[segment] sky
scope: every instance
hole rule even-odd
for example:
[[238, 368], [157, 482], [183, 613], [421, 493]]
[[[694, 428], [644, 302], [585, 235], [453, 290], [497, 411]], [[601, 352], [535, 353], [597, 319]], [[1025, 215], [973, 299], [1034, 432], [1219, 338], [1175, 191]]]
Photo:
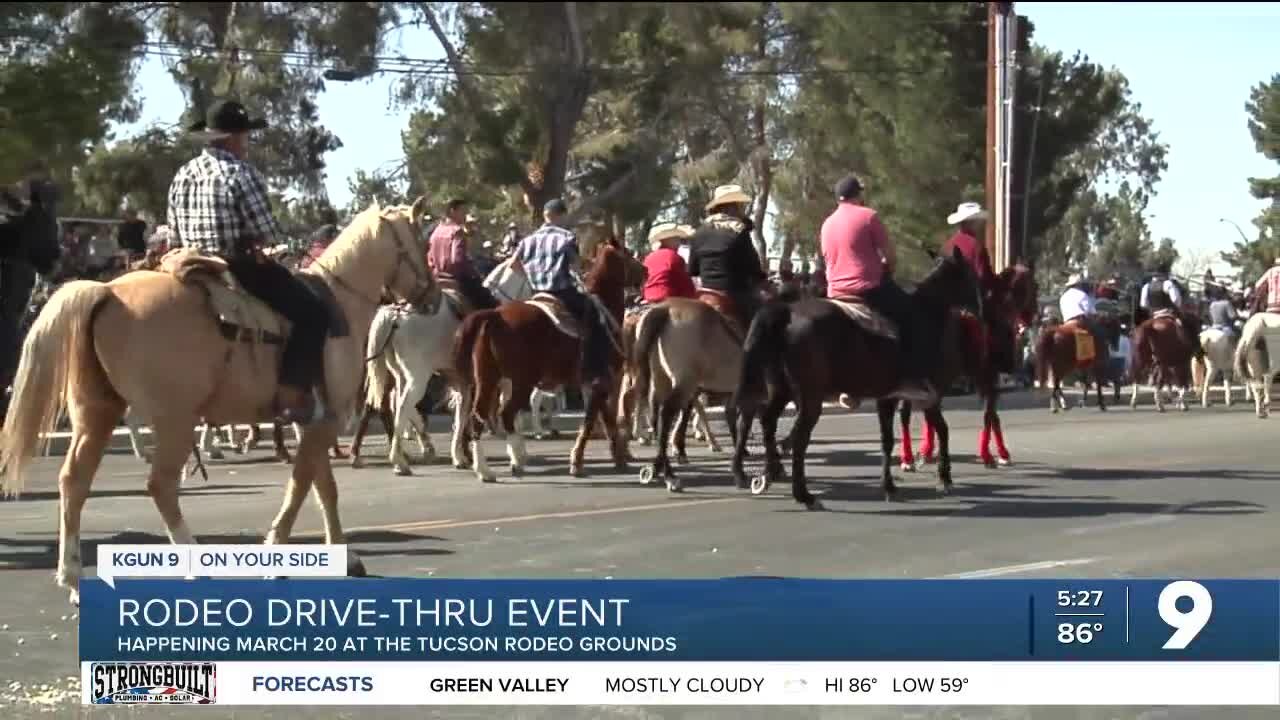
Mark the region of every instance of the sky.
[[[1134, 99], [1169, 148], [1168, 165], [1147, 212], [1154, 240], [1172, 236], [1182, 254], [1211, 258], [1220, 271], [1228, 269], [1216, 257], [1239, 239], [1238, 231], [1218, 218], [1234, 220], [1251, 238], [1256, 232], [1251, 223], [1265, 205], [1248, 194], [1248, 177], [1275, 176], [1278, 167], [1257, 152], [1247, 128], [1246, 102], [1251, 88], [1280, 71], [1280, 3], [1118, 3], [1016, 2], [1014, 10], [1036, 24], [1035, 42], [1068, 54], [1078, 50], [1103, 67], [1119, 69], [1128, 78]], [[359, 169], [370, 170], [398, 162], [402, 156], [400, 140], [409, 112], [392, 108], [391, 95], [396, 76], [390, 74], [352, 83], [331, 83], [317, 101], [323, 123], [340, 137], [345, 146], [327, 156], [327, 186], [331, 201], [341, 208], [350, 198], [348, 179]], [[158, 59], [148, 59], [140, 72], [139, 85], [145, 109], [139, 125], [175, 122], [185, 102]], [[435, 59], [444, 55], [427, 29], [409, 28], [392, 37], [386, 54]]]

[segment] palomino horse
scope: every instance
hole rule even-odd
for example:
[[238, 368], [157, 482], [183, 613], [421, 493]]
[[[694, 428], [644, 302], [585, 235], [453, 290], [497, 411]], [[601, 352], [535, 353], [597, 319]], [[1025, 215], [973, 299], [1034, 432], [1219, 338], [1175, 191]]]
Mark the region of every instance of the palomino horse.
[[[1000, 419], [997, 411], [999, 396], [999, 375], [1014, 373], [1021, 361], [1018, 352], [1022, 337], [1034, 320], [1037, 310], [1037, 294], [1033, 269], [1019, 262], [999, 273], [988, 290], [983, 305], [987, 316], [983, 323], [964, 321], [957, 336], [963, 343], [959, 350], [980, 361], [965, 364], [984, 402], [983, 427], [978, 437], [978, 459], [987, 467], [1007, 466], [1012, 460], [1004, 440]], [[912, 452], [910, 428], [911, 403], [903, 400], [900, 415], [902, 432], [901, 463], [902, 471], [911, 472], [917, 468]], [[934, 462], [935, 432], [926, 419], [922, 429], [922, 445], [918, 454], [928, 463]], [[998, 457], [992, 457], [990, 445], [994, 438]]]
[[[203, 418], [218, 424], [255, 422], [270, 418], [278, 383], [279, 343], [261, 342], [268, 331], [278, 336], [288, 333], [284, 321], [246, 294], [228, 289], [221, 277], [199, 266], [217, 264], [178, 250], [175, 272], [132, 272], [107, 283], [76, 281], [62, 286], [43, 309], [25, 339], [12, 402], [0, 440], [0, 472], [9, 493], [20, 494], [33, 454], [65, 406], [71, 420], [72, 438], [59, 478], [61, 516], [57, 583], [69, 589], [72, 604], [79, 602], [78, 581], [82, 573], [79, 535], [82, 510], [109, 438], [128, 406], [153, 421], [155, 444], [147, 487], [175, 545], [196, 542], [180, 510], [178, 479], [191, 448], [193, 427]], [[327, 544], [346, 544], [338, 509], [338, 491], [326, 451], [335, 439], [342, 416], [350, 415], [358, 401], [366, 334], [384, 288], [415, 302], [437, 291], [419, 241], [425, 197], [411, 207], [370, 208], [359, 214], [317, 261], [300, 273], [323, 295], [330, 293], [347, 333], [331, 333], [325, 347], [323, 386], [328, 405], [339, 417], [305, 427], [288, 489], [264, 542], [287, 543], [302, 504], [313, 484], [323, 513]], [[358, 553], [348, 550], [348, 573], [362, 576], [364, 569]]]
[[1181, 411], [1190, 410], [1185, 397], [1191, 385], [1191, 361], [1197, 354], [1198, 344], [1192, 330], [1185, 327], [1170, 312], [1158, 310], [1135, 330], [1132, 342], [1132, 377], [1133, 387], [1130, 406], [1136, 409], [1143, 378], [1151, 377], [1154, 400], [1158, 411], [1165, 412], [1162, 390], [1166, 385], [1179, 387], [1178, 406]]
[[1251, 315], [1245, 324], [1235, 350], [1234, 365], [1235, 372], [1252, 392], [1258, 418], [1268, 418], [1271, 403], [1270, 390], [1275, 375], [1280, 372], [1280, 313], [1260, 311]]
[[[671, 492], [679, 492], [682, 487], [671, 466], [669, 452], [673, 426], [677, 414], [683, 414], [680, 427], [676, 428], [676, 440], [683, 455], [685, 432], [692, 405], [700, 392], [732, 393], [736, 388], [741, 370], [742, 332], [722, 313], [708, 303], [686, 298], [669, 298], [646, 312], [639, 321], [636, 340], [628, 359], [635, 372], [635, 387], [649, 392], [649, 417], [658, 419], [657, 454], [653, 464], [642, 469], [640, 479], [645, 485], [661, 475]], [[731, 432], [735, 429], [735, 412], [731, 403], [724, 408]]]
[[[749, 484], [753, 494], [763, 493], [783, 472], [776, 440], [777, 420], [788, 402], [794, 401], [798, 412], [792, 432], [792, 497], [812, 511], [823, 507], [808, 490], [805, 475], [805, 456], [812, 432], [823, 410], [823, 400], [846, 392], [853, 399], [876, 398], [883, 456], [882, 487], [888, 499], [894, 499], [896, 490], [890, 469], [894, 443], [893, 420], [901, 379], [902, 351], [893, 325], [861, 304], [838, 299], [805, 299], [793, 304], [770, 303], [754, 317], [745, 343], [741, 379], [733, 401], [739, 414], [732, 469], [737, 488], [749, 487], [743, 463], [751, 423], [762, 404], [761, 423], [766, 463], [765, 475]], [[965, 308], [982, 316], [982, 299], [973, 269], [958, 251], [942, 259], [909, 296], [922, 331], [941, 336], [955, 324], [950, 322], [952, 308]], [[940, 439], [939, 490], [947, 494], [952, 484], [947, 426], [938, 401], [924, 411]], [[936, 363], [933, 383], [942, 388], [943, 363]], [[944, 338], [941, 348], [955, 347]]]
[[[474, 313], [464, 321], [456, 340], [454, 366], [461, 375], [471, 381], [462, 393], [465, 417], [485, 423], [489, 431], [506, 439], [513, 475], [521, 475], [527, 459], [523, 438], [515, 429], [516, 413], [527, 410], [532, 388], [550, 389], [579, 383], [581, 375], [581, 339], [562, 327], [558, 319], [562, 308], [553, 296], [538, 294], [528, 301], [504, 303], [500, 308]], [[623, 314], [628, 262], [633, 262], [613, 239], [598, 245], [593, 259], [595, 263], [586, 280], [586, 290], [606, 309], [615, 348], [609, 363], [614, 377], [585, 388], [586, 411], [570, 460], [570, 474], [581, 477], [585, 445], [598, 419], [603, 422], [616, 465], [625, 467], [626, 451], [619, 435], [609, 402], [616, 394], [622, 358], [618, 337]], [[486, 461], [479, 436], [473, 434], [472, 447], [474, 473], [484, 482], [497, 481]], [[500, 394], [506, 396], [499, 413]]]
[[1200, 344], [1204, 352], [1203, 357], [1197, 357], [1193, 364], [1201, 390], [1202, 407], [1206, 408], [1210, 407], [1209, 390], [1214, 377], [1220, 372], [1222, 376], [1224, 403], [1229, 407], [1233, 406], [1231, 384], [1234, 377], [1234, 357], [1237, 345], [1237, 337], [1235, 333], [1229, 332], [1219, 327], [1210, 327], [1200, 332]]
[[1091, 375], [1096, 385], [1099, 411], [1107, 410], [1101, 390], [1106, 381], [1109, 356], [1107, 338], [1097, 336], [1074, 319], [1056, 326], [1047, 326], [1043, 328], [1037, 340], [1035, 352], [1038, 382], [1041, 388], [1052, 386], [1050, 397], [1050, 408], [1053, 413], [1069, 409], [1061, 389], [1062, 380], [1077, 371]]

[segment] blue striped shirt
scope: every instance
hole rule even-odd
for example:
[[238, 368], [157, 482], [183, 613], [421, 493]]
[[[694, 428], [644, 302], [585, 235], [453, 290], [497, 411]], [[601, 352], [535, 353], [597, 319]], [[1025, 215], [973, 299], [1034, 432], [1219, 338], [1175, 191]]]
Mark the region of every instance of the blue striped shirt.
[[579, 263], [579, 252], [576, 236], [570, 230], [550, 224], [545, 224], [536, 231], [521, 241], [515, 253], [523, 266], [532, 288], [539, 292], [563, 290], [576, 287], [573, 274]]

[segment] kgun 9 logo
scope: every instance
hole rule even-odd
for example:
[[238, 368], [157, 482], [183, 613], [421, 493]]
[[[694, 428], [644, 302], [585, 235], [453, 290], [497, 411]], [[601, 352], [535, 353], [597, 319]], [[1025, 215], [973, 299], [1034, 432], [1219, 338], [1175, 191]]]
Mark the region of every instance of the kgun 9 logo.
[[[1161, 648], [1168, 650], [1184, 650], [1194, 640], [1209, 622], [1213, 609], [1213, 601], [1210, 592], [1200, 583], [1185, 580], [1172, 582], [1161, 591], [1158, 600], [1158, 611], [1161, 619], [1176, 630]], [[1178, 608], [1177, 602], [1185, 598], [1191, 600], [1190, 609], [1184, 612]]]

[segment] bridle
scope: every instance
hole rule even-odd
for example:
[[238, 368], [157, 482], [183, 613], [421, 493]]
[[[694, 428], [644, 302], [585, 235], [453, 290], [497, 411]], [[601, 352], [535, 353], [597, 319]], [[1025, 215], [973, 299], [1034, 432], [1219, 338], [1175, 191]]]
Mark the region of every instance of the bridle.
[[[411, 218], [408, 222], [410, 235], [406, 241], [405, 234], [395, 222], [391, 223], [394, 236], [396, 240], [396, 260], [382, 284], [382, 288], [392, 288], [403, 266], [407, 264], [415, 277], [415, 285], [410, 297], [404, 299], [413, 307], [425, 307], [435, 294], [436, 284], [433, 275], [423, 266], [419, 266], [412, 251], [413, 247], [413, 233], [419, 224]], [[321, 258], [311, 264], [308, 269], [315, 268], [329, 276], [340, 286], [374, 306], [381, 305], [381, 297], [371, 298], [352, 286], [326, 266]], [[379, 226], [390, 221], [387, 217], [379, 215]]]

